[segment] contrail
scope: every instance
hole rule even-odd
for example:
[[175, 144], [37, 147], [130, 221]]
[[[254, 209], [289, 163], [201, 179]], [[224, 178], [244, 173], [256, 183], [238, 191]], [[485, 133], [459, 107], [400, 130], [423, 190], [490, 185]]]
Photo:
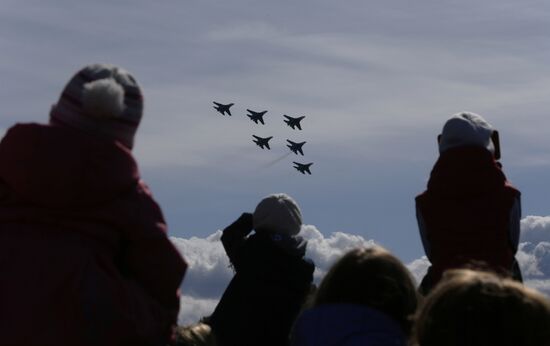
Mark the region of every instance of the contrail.
[[263, 166], [260, 166], [260, 168], [264, 169], [272, 167], [274, 165], [280, 161], [284, 159], [292, 153], [290, 151], [288, 152], [282, 156], [270, 162]]

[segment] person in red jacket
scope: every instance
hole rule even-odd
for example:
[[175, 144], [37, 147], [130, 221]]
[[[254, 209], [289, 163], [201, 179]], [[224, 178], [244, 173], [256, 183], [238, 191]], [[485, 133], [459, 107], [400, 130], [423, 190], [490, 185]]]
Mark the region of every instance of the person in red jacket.
[[0, 291], [0, 345], [162, 345], [169, 342], [176, 324], [179, 307], [179, 288], [187, 266], [184, 260], [168, 238], [166, 226], [161, 210], [142, 180], [131, 151], [135, 134], [142, 115], [142, 97], [140, 89], [134, 78], [126, 71], [113, 65], [97, 64], [84, 67], [69, 81], [57, 103], [52, 107], [49, 124], [18, 124], [9, 129], [0, 143], [0, 271], [2, 278]]
[[464, 112], [455, 115], [446, 122], [438, 139], [440, 155], [432, 170], [426, 191], [416, 197], [416, 214], [423, 246], [431, 265], [420, 286], [421, 293], [428, 293], [437, 283], [446, 269], [468, 267], [480, 267], [521, 280], [521, 274], [515, 258], [519, 240], [521, 211], [520, 192], [509, 183], [502, 170], [501, 164], [497, 161], [500, 157], [500, 145], [497, 131], [478, 114]]

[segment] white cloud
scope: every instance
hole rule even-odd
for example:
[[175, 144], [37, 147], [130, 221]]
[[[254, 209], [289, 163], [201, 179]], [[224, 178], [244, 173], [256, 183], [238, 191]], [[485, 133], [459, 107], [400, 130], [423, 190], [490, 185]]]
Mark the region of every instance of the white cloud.
[[218, 299], [197, 298], [193, 296], [187, 295], [186, 296], [185, 291], [180, 300], [180, 307], [181, 305], [180, 313], [178, 319], [178, 325], [188, 325], [196, 323], [203, 317], [207, 316], [212, 313], [218, 303]]
[[527, 216], [521, 220], [521, 242], [528, 242], [537, 243], [543, 241], [550, 241], [550, 216]]
[[[176, 238], [171, 238], [173, 242], [185, 257], [189, 265], [182, 288], [181, 310], [178, 322], [183, 325], [190, 324], [198, 321], [201, 317], [208, 316], [214, 309], [220, 297], [233, 275], [229, 262], [220, 240], [222, 232], [218, 231], [205, 238], [191, 237], [190, 239]], [[522, 234], [522, 241], [516, 256], [522, 270], [525, 284], [550, 296], [550, 217], [528, 216], [521, 220]], [[367, 240], [361, 236], [337, 231], [326, 238], [314, 225], [305, 225], [302, 229], [301, 235], [308, 241], [306, 256], [314, 261], [316, 268], [314, 275], [314, 280], [317, 284], [336, 260], [348, 251], [356, 247], [376, 245], [373, 240]], [[419, 284], [430, 264], [427, 257], [423, 256], [407, 264], [408, 268]]]
[[411, 272], [417, 283], [418, 284], [419, 284], [426, 273], [430, 265], [430, 263], [426, 256], [422, 256], [422, 257], [411, 262], [407, 264], [407, 267]]
[[[192, 237], [188, 239], [171, 237], [172, 241], [185, 258], [189, 266], [182, 287], [181, 309], [179, 319], [179, 324], [189, 324], [198, 321], [201, 317], [208, 316], [214, 309], [219, 298], [227, 286], [233, 275], [229, 262], [220, 240], [222, 231], [218, 231], [205, 238]], [[326, 237], [312, 225], [307, 225], [302, 228], [302, 235], [308, 242], [306, 256], [314, 261], [316, 268], [314, 275], [314, 281], [318, 283], [322, 277], [335, 261], [350, 249], [361, 246], [371, 246], [375, 243], [371, 240], [367, 240], [360, 236], [340, 232], [336, 232]]]
[[523, 275], [526, 280], [539, 280], [544, 279], [548, 280], [550, 285], [550, 238], [549, 241], [543, 241], [539, 243], [522, 243], [518, 252], [517, 257], [519, 263], [522, 270]]
[[173, 242], [183, 255], [188, 263], [188, 269], [182, 287], [183, 295], [200, 298], [215, 299], [219, 298], [228, 283], [233, 275], [229, 262], [222, 245], [220, 239], [222, 232], [218, 231], [205, 238], [191, 237], [190, 239], [176, 238], [172, 238]]
[[362, 246], [371, 246], [375, 244], [373, 240], [365, 240], [362, 236], [339, 232], [332, 233], [330, 237], [326, 237], [312, 225], [306, 225], [302, 230], [302, 236], [308, 240], [306, 256], [314, 261], [316, 268], [314, 274], [314, 280], [317, 284], [335, 261], [348, 251], [354, 248]]

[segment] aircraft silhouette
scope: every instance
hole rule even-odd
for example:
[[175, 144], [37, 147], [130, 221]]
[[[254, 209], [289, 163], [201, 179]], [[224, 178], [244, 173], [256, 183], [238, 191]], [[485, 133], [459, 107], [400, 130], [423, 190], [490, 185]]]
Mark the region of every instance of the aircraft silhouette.
[[231, 116], [230, 107], [234, 105], [234, 103], [226, 104], [221, 104], [214, 101], [213, 103], [215, 104], [214, 108], [224, 116], [226, 111], [228, 115]]
[[306, 116], [300, 116], [302, 117], [294, 118], [286, 115], [282, 115], [287, 119], [283, 121], [294, 130], [296, 126], [299, 130], [302, 130], [300, 123], [300, 121]]
[[260, 137], [255, 135], [252, 136], [256, 139], [252, 141], [257, 144], [260, 148], [264, 149], [266, 147], [270, 151], [269, 140], [273, 138], [272, 136], [265, 138]]
[[258, 124], [258, 121], [262, 123], [263, 124], [265, 124], [263, 119], [263, 115], [268, 111], [259, 112], [256, 112], [249, 109], [246, 110], [251, 114], [247, 114], [248, 117], [257, 124]]
[[306, 172], [311, 175], [312, 174], [309, 168], [313, 163], [304, 164], [296, 162], [293, 162], [296, 166], [293, 167], [298, 170], [300, 173], [305, 174], [306, 174]]
[[303, 157], [304, 154], [302, 150], [302, 146], [306, 143], [305, 141], [300, 143], [296, 143], [287, 139], [287, 143], [291, 143], [287, 145], [288, 148], [297, 155], [298, 155], [298, 151]]

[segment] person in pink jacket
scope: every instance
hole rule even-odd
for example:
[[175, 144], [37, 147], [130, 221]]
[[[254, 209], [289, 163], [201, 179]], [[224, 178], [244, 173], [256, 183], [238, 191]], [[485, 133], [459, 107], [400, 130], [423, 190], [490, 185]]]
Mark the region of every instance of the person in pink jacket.
[[18, 124], [9, 129], [0, 143], [0, 271], [2, 278], [0, 291], [0, 345], [162, 345], [169, 342], [176, 324], [179, 307], [179, 290], [187, 265], [168, 238], [166, 226], [161, 210], [142, 180], [131, 151], [135, 134], [141, 118], [143, 102], [140, 89], [134, 78], [126, 71], [113, 65], [97, 64], [84, 67], [69, 81], [57, 103], [52, 107], [49, 124]]

